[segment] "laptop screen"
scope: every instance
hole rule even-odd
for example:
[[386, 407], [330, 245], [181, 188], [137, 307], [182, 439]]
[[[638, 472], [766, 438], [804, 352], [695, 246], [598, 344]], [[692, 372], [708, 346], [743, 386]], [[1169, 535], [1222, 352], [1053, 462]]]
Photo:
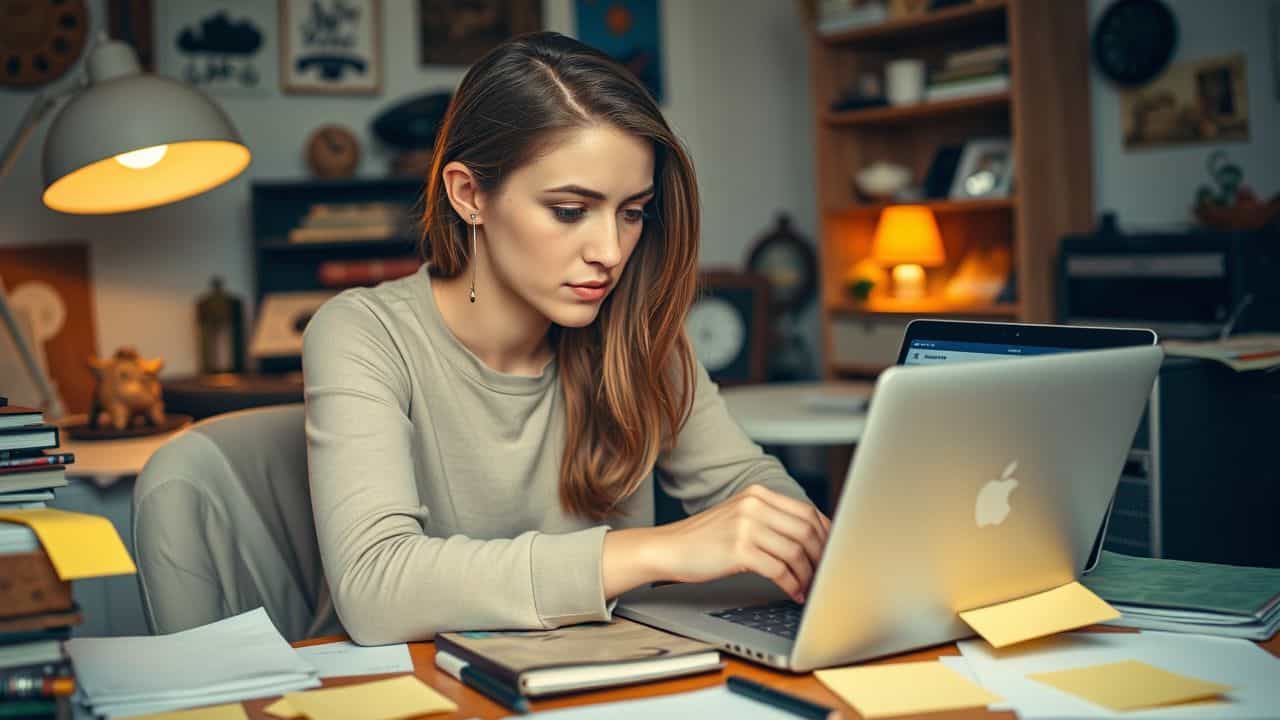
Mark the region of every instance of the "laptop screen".
[[1054, 347], [1048, 346], [921, 339], [910, 339], [903, 362], [904, 366], [931, 365], [953, 362], [980, 361], [1069, 352], [1075, 348]]

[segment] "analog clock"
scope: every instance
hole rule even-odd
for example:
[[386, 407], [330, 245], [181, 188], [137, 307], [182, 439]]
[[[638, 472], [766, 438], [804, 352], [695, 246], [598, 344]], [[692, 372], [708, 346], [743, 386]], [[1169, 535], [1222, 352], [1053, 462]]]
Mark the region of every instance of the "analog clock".
[[1107, 8], [1095, 26], [1092, 37], [1092, 53], [1101, 73], [1118, 85], [1131, 87], [1144, 84], [1155, 78], [1165, 67], [1173, 55], [1177, 40], [1178, 30], [1176, 21], [1170, 9], [1160, 0], [1119, 0]]
[[764, 278], [754, 274], [728, 271], [705, 271], [699, 277], [699, 293], [686, 318], [685, 328], [697, 358], [714, 381], [721, 385], [764, 381], [769, 320], [769, 282]]
[[686, 330], [699, 360], [711, 375], [727, 369], [745, 352], [747, 343], [746, 323], [739, 309], [726, 300], [718, 297], [705, 297], [694, 303], [686, 319]]
[[54, 2], [34, 2], [30, 0], [0, 0], [0, 86], [19, 87], [43, 85], [59, 78], [73, 66], [84, 48], [88, 29], [88, 13], [84, 0], [58, 0]]
[[326, 125], [315, 130], [308, 139], [306, 145], [306, 157], [308, 165], [316, 176], [324, 178], [334, 178], [349, 177], [353, 175], [359, 162], [360, 154], [359, 142], [354, 133], [346, 127], [335, 125]]
[[778, 218], [776, 227], [758, 241], [750, 253], [747, 263], [748, 270], [767, 278], [771, 287], [770, 297], [775, 312], [783, 313], [801, 310], [815, 297], [817, 289], [817, 263], [813, 247], [793, 229], [788, 214], [782, 213]]

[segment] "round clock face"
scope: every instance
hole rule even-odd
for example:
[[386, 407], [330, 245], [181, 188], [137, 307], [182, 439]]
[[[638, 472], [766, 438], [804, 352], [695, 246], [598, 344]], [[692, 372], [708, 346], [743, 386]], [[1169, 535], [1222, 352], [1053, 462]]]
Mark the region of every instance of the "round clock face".
[[705, 297], [694, 303], [686, 319], [685, 327], [698, 359], [711, 374], [729, 367], [744, 349], [746, 338], [746, 323], [735, 306], [721, 298]]
[[359, 160], [359, 143], [353, 132], [345, 127], [330, 125], [321, 127], [312, 133], [307, 142], [306, 151], [308, 165], [318, 177], [347, 177], [353, 175]]
[[0, 0], [0, 86], [36, 86], [58, 79], [76, 62], [85, 44], [88, 27], [88, 15], [84, 0], [56, 0], [52, 2], [33, 2], [29, 0]]
[[1161, 72], [1172, 57], [1177, 38], [1176, 20], [1167, 6], [1159, 0], [1120, 0], [1107, 8], [1095, 27], [1092, 40], [1094, 58], [1103, 74], [1119, 85], [1132, 86], [1146, 84]]

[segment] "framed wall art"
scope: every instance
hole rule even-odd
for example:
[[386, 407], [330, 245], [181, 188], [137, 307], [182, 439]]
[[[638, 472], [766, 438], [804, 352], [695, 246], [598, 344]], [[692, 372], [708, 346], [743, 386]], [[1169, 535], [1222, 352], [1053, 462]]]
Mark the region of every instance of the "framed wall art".
[[464, 3], [453, 0], [418, 0], [418, 13], [419, 57], [421, 65], [470, 65], [495, 46], [512, 37], [542, 29], [541, 0], [470, 0]]
[[156, 9], [156, 60], [159, 73], [182, 80], [208, 93], [236, 95], [262, 95], [268, 93], [274, 82], [273, 47], [277, 14], [271, 5], [254, 0], [218, 0], [210, 3], [165, 3]]
[[281, 83], [284, 91], [290, 93], [343, 94], [375, 94], [380, 93], [382, 78], [380, 1], [376, 0], [280, 0]]

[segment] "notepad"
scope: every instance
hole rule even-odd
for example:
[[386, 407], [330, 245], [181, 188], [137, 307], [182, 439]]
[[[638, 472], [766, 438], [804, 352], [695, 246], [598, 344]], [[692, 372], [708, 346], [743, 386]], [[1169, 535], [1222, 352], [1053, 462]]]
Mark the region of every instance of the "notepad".
[[962, 620], [994, 647], [1001, 648], [1021, 642], [1120, 618], [1120, 613], [1078, 582], [1073, 581], [1054, 589], [1026, 597], [986, 607], [959, 613]]
[[241, 704], [226, 704], [209, 707], [139, 716], [135, 716], [129, 720], [248, 720], [248, 716]]
[[86, 578], [136, 573], [136, 568], [115, 528], [107, 519], [99, 516], [44, 508], [22, 510], [0, 511], [0, 520], [28, 525], [35, 532], [60, 579], [67, 581]]
[[414, 676], [407, 675], [398, 678], [310, 691], [287, 693], [283, 699], [267, 707], [267, 712], [282, 718], [305, 716], [311, 720], [394, 720], [457, 710], [456, 704]]
[[818, 680], [852, 706], [865, 718], [875, 718], [914, 713], [923, 713], [966, 708], [982, 707], [1002, 700], [939, 662], [932, 661], [855, 667], [815, 671]]
[[1130, 660], [1058, 671], [1029, 674], [1029, 678], [1115, 711], [1123, 711], [1179, 704], [1216, 697], [1234, 688], [1229, 686], [1171, 672], [1141, 661]]

